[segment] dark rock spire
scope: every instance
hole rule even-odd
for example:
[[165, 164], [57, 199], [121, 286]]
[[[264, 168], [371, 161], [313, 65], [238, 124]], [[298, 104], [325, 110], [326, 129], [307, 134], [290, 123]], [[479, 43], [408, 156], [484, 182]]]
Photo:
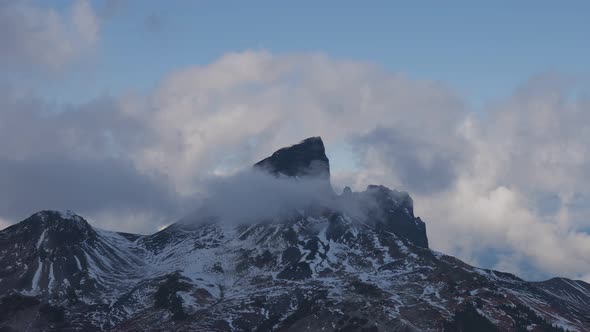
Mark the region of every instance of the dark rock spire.
[[304, 177], [302, 176], [324, 178], [329, 180], [330, 176], [329, 161], [325, 153], [324, 145], [320, 137], [310, 137], [297, 144], [288, 147], [282, 148], [273, 153], [270, 157], [264, 159], [255, 164], [254, 167], [265, 170], [275, 175], [281, 175], [293, 177]]

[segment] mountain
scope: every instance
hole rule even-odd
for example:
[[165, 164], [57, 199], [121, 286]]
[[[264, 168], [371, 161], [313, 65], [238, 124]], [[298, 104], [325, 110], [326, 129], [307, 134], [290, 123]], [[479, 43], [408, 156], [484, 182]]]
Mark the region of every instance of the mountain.
[[[539, 282], [527, 282], [511, 274], [473, 267], [457, 259], [429, 249], [424, 221], [414, 215], [412, 199], [408, 194], [372, 184], [363, 192], [354, 192], [348, 188], [339, 196], [330, 189], [326, 199], [256, 223], [230, 224], [213, 215], [201, 214], [196, 222], [180, 221], [155, 234], [146, 236], [104, 231], [92, 227], [81, 217], [71, 212], [42, 211], [0, 232], [0, 331], [566, 331], [590, 331], [590, 285], [584, 282], [560, 278]], [[313, 179], [329, 185], [329, 164], [321, 138], [310, 138], [290, 147], [281, 149], [255, 165], [254, 169], [290, 181]]]
[[304, 176], [324, 178], [329, 180], [330, 175], [329, 160], [325, 153], [325, 148], [323, 142], [320, 137], [312, 137], [306, 139], [295, 145], [277, 150], [271, 156], [260, 161], [253, 166], [267, 171], [275, 175], [283, 175], [293, 177]]

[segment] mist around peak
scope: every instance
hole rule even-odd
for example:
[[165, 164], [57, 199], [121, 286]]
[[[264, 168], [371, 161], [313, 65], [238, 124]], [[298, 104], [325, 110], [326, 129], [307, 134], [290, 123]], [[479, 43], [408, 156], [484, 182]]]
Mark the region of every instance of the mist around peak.
[[333, 191], [329, 183], [324, 178], [277, 176], [255, 168], [241, 171], [230, 176], [210, 178], [204, 182], [205, 189], [199, 201], [197, 209], [187, 217], [182, 219], [183, 223], [197, 223], [210, 220], [213, 218], [221, 222], [233, 225], [262, 222], [269, 222], [308, 210], [311, 207], [321, 207], [336, 210], [340, 210], [340, 203], [338, 197]]

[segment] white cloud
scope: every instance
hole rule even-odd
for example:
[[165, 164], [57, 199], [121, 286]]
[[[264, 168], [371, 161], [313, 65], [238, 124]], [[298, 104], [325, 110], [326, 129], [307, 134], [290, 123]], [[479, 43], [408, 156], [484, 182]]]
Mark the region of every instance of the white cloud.
[[0, 48], [0, 67], [9, 67], [17, 65], [27, 68], [32, 65], [53, 70], [59, 69], [77, 59], [95, 46], [99, 38], [100, 23], [88, 0], [76, 0], [68, 11], [61, 13], [53, 9], [33, 4], [27, 1], [0, 1], [0, 40], [2, 44]]
[[[86, 161], [72, 164], [80, 174], [96, 174], [85, 166], [90, 161], [115, 162], [110, 166], [112, 182], [124, 177], [129, 185], [159, 193], [120, 202], [134, 207], [124, 219], [126, 230], [147, 228], [139, 225], [143, 217], [153, 219], [149, 224], [153, 228], [170, 221], [154, 215], [152, 205], [161, 199], [167, 212], [175, 210], [170, 198], [185, 200], [200, 192], [203, 179], [216, 174], [230, 174], [266, 156], [276, 149], [310, 136], [322, 135], [329, 155], [332, 146], [352, 146], [360, 172], [343, 171], [332, 175], [336, 186], [350, 185], [360, 190], [370, 183], [379, 183], [410, 192], [414, 198], [417, 214], [425, 219], [432, 246], [471, 262], [514, 272], [534, 278], [550, 275], [562, 275], [582, 278], [590, 272], [590, 238], [582, 230], [590, 228], [590, 159], [590, 124], [587, 99], [571, 94], [570, 83], [552, 75], [533, 79], [512, 95], [492, 105], [481, 115], [467, 110], [461, 98], [439, 82], [411, 79], [367, 63], [335, 59], [316, 54], [276, 55], [265, 52], [245, 52], [225, 55], [211, 64], [182, 69], [168, 75], [155, 90], [146, 95], [122, 96], [109, 101], [80, 105], [78, 110], [47, 115], [42, 104], [15, 102], [5, 96], [0, 98], [3, 129], [0, 133], [1, 158], [34, 164], [37, 157], [50, 155]], [[106, 203], [100, 211], [94, 211], [93, 220], [108, 219], [104, 224], [113, 225], [118, 221]], [[92, 197], [109, 202], [110, 190], [101, 190]], [[104, 188], [91, 181], [93, 188]], [[90, 26], [81, 30], [94, 31]]]
[[[582, 100], [569, 93], [569, 87], [553, 76], [541, 76], [533, 79], [504, 101], [490, 107], [484, 115], [466, 115], [459, 132], [465, 153], [454, 158], [453, 131], [441, 141], [435, 141], [427, 134], [423, 137], [433, 144], [426, 152], [435, 156], [442, 150], [452, 160], [454, 180], [442, 191], [419, 192], [420, 188], [399, 176], [409, 173], [395, 164], [397, 155], [408, 160], [404, 148], [400, 154], [396, 141], [387, 136], [372, 137], [365, 145], [364, 168], [357, 182], [380, 181], [395, 186], [401, 185], [414, 194], [417, 212], [425, 218], [432, 245], [440, 250], [454, 254], [473, 263], [510, 271], [532, 278], [540, 278], [552, 275], [565, 275], [580, 278], [590, 270], [590, 237], [586, 232], [590, 225], [588, 190], [590, 179], [590, 147], [583, 143], [590, 140], [588, 114]], [[412, 163], [414, 175], [432, 175], [421, 171]], [[413, 158], [419, 159], [423, 145], [419, 145]], [[553, 204], [537, 197], [554, 197]]]
[[427, 81], [417, 81], [396, 75], [384, 73], [382, 69], [365, 63], [337, 60], [320, 55], [275, 56], [264, 52], [246, 52], [227, 55], [207, 66], [190, 68], [174, 73], [164, 80], [159, 89], [144, 103], [150, 112], [129, 112], [147, 125], [155, 136], [154, 144], [134, 153], [133, 158], [144, 171], [156, 170], [170, 175], [181, 192], [189, 192], [194, 189], [192, 178], [204, 172], [211, 171], [223, 161], [226, 167], [243, 167], [244, 162], [250, 163], [279, 147], [296, 142], [305, 137], [320, 134], [329, 144], [344, 140], [355, 135], [364, 135], [378, 126], [395, 127], [407, 134], [427, 131], [433, 139], [447, 135], [448, 128], [455, 127], [463, 114], [461, 101], [443, 86]]

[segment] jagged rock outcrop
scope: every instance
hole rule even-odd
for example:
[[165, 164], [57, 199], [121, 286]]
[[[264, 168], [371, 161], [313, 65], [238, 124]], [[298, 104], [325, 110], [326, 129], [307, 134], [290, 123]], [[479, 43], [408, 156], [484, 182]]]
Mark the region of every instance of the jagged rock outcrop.
[[312, 137], [304, 140], [297, 144], [277, 150], [271, 156], [256, 163], [253, 167], [263, 169], [276, 175], [283, 175], [293, 177], [317, 177], [329, 180], [330, 175], [329, 160], [326, 155], [323, 140], [319, 137]]
[[[369, 185], [364, 193], [357, 193], [357, 201], [364, 202], [367, 215], [367, 222], [380, 230], [393, 233], [417, 246], [428, 248], [428, 242], [425, 224], [419, 217], [414, 217], [413, 201], [407, 192], [401, 192], [379, 185]], [[353, 194], [353, 199], [355, 198], [355, 194]]]
[[[418, 246], [428, 247], [428, 243], [425, 224], [421, 219], [414, 216], [412, 199], [407, 192], [399, 192], [380, 185], [369, 185], [365, 192], [355, 193], [347, 186], [341, 197], [342, 205], [354, 205], [363, 216], [367, 222], [381, 230], [394, 233]], [[253, 167], [269, 172], [274, 175], [294, 177], [303, 177], [320, 178], [327, 181], [328, 191], [332, 192], [329, 182], [330, 178], [329, 161], [326, 155], [323, 140], [319, 137], [310, 137], [297, 144], [280, 149], [267, 158], [256, 163]]]
[[[414, 213], [412, 200], [408, 194], [379, 186], [369, 186], [364, 192], [347, 189], [339, 196], [332, 194], [332, 200], [301, 208], [284, 218], [230, 226], [211, 216], [188, 227], [185, 223], [173, 225], [155, 234], [143, 236], [95, 229], [77, 214], [43, 211], [0, 232], [0, 330], [5, 331], [306, 331], [562, 331], [590, 331], [590, 284], [559, 278], [541, 282], [526, 282], [511, 274], [477, 268], [429, 249], [424, 224]], [[278, 176], [311, 176], [330, 181], [328, 163], [320, 138], [312, 138], [292, 147], [280, 150], [255, 166]]]

